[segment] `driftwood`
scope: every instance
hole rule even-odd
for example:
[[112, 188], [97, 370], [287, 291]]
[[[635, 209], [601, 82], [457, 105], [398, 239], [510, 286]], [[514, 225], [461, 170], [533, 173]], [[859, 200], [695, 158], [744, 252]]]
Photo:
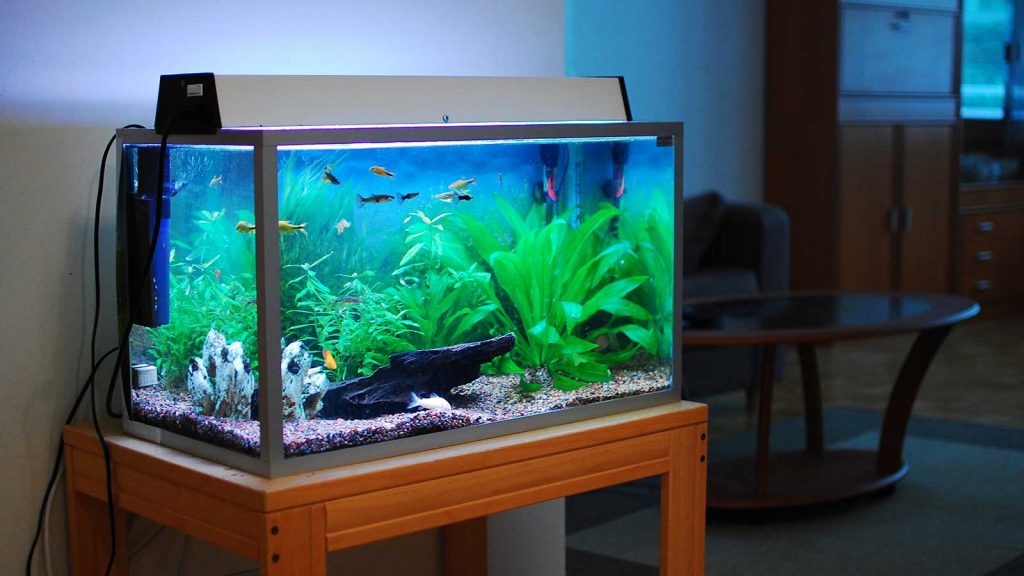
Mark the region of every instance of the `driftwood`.
[[400, 353], [391, 356], [389, 365], [379, 369], [371, 375], [330, 385], [322, 400], [321, 418], [330, 419], [342, 418], [351, 419], [368, 418], [405, 411], [413, 392], [422, 398], [434, 394], [447, 398], [452, 388], [471, 382], [480, 376], [480, 366], [512, 350], [516, 337], [510, 333], [502, 336], [478, 342], [468, 343], [441, 348]]

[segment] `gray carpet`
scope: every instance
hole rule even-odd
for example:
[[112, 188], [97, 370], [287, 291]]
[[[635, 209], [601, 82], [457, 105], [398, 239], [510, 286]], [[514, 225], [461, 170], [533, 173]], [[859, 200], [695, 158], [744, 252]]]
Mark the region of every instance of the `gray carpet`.
[[[1024, 573], [1024, 432], [933, 420], [914, 420], [904, 450], [911, 471], [890, 496], [866, 498], [809, 511], [756, 516], [712, 516], [707, 533], [706, 573], [710, 576], [776, 574], [845, 576], [905, 574], [1001, 576]], [[648, 576], [657, 574], [658, 550], [658, 482], [648, 480], [574, 497], [567, 502], [567, 574], [597, 576]], [[831, 447], [874, 448], [881, 415], [867, 411], [834, 408], [826, 411], [826, 431]], [[798, 420], [780, 422], [775, 430], [773, 446], [777, 449], [800, 447], [803, 427]], [[752, 450], [752, 435], [711, 446], [712, 461]]]

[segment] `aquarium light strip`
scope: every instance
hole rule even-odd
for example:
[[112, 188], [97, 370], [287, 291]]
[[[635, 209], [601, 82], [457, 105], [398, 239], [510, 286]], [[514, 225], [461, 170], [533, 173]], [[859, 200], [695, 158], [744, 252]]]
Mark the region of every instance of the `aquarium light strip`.
[[[252, 145], [217, 145], [195, 144], [181, 143], [183, 144], [168, 144], [168, 149], [181, 148], [190, 148], [201, 147], [205, 150], [217, 150], [240, 151], [252, 151], [256, 147]], [[160, 143], [126, 143], [125, 146], [136, 147], [156, 148], [160, 147]]]
[[616, 141], [634, 141], [646, 139], [655, 140], [655, 136], [648, 137], [615, 137], [516, 139], [469, 140], [463, 141], [428, 141], [406, 142], [363, 142], [347, 143], [313, 144], [281, 145], [277, 147], [279, 151], [293, 151], [306, 150], [311, 151], [332, 150], [402, 148], [456, 146], [491, 145], [536, 144], [552, 143], [556, 144], [569, 143], [577, 144], [582, 143], [600, 143]]
[[487, 122], [465, 123], [437, 123], [383, 124], [349, 125], [300, 125], [278, 126], [241, 126], [225, 127], [224, 130], [239, 131], [281, 131], [337, 129], [382, 129], [454, 127], [511, 126], [568, 125], [630, 124], [630, 122], [621, 120], [576, 120], [570, 121], [518, 122]]

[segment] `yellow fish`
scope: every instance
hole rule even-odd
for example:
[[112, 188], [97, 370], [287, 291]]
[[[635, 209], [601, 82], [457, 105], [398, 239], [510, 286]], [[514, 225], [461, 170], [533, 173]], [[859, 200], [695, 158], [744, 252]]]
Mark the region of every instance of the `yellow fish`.
[[337, 366], [336, 362], [333, 356], [329, 350], [325, 348], [323, 351], [324, 363], [324, 367], [330, 370], [336, 370]]
[[449, 185], [448, 189], [452, 191], [456, 191], [465, 189], [471, 184], [475, 184], [475, 177], [468, 179], [460, 179], [453, 182]]
[[284, 233], [293, 233], [297, 231], [301, 231], [305, 233], [306, 224], [293, 224], [289, 221], [285, 220], [279, 220], [278, 225], [279, 232]]
[[351, 226], [350, 222], [343, 218], [341, 218], [338, 222], [336, 226], [337, 234], [340, 235], [344, 232], [344, 230]]
[[394, 173], [390, 172], [384, 168], [379, 166], [370, 166], [370, 171], [375, 174], [382, 176], [386, 176], [392, 178], [396, 177]]
[[245, 234], [250, 234], [254, 232], [257, 227], [252, 223], [242, 220], [237, 223], [235, 227], [235, 231]]

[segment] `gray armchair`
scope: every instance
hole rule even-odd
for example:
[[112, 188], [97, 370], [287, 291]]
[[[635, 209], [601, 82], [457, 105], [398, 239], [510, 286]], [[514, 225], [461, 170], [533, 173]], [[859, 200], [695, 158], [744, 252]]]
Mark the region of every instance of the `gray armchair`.
[[[718, 222], [703, 253], [689, 272], [684, 265], [683, 288], [684, 299], [747, 293], [786, 291], [789, 286], [789, 219], [781, 208], [771, 205], [723, 201], [717, 210]], [[695, 347], [682, 349], [684, 393], [690, 399], [738, 389], [752, 390], [759, 370], [758, 355], [753, 347]], [[781, 374], [781, 357], [777, 365], [777, 375]], [[684, 206], [684, 215], [689, 206], [688, 202]], [[684, 255], [688, 248], [684, 242]]]

